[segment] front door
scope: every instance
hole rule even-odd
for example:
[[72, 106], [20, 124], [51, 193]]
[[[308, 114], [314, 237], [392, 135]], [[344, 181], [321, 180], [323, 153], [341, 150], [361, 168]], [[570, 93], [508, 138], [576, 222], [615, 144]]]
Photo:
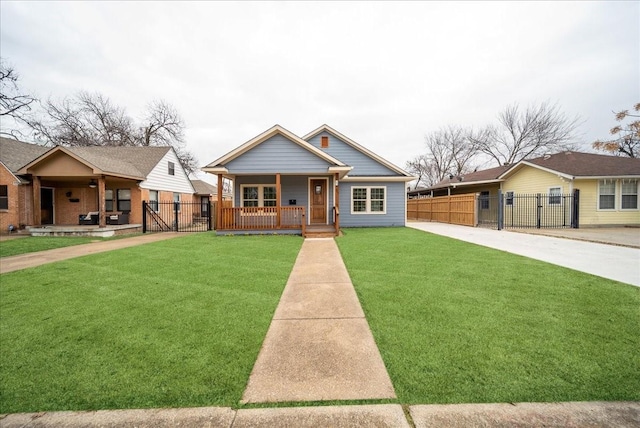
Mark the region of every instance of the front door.
[[54, 189], [50, 188], [41, 188], [41, 195], [40, 199], [41, 203], [41, 225], [52, 225], [54, 222]]
[[327, 220], [326, 216], [327, 206], [326, 195], [327, 179], [312, 179], [310, 182], [310, 202], [311, 200], [310, 209], [311, 213], [310, 218], [310, 224], [326, 224]]

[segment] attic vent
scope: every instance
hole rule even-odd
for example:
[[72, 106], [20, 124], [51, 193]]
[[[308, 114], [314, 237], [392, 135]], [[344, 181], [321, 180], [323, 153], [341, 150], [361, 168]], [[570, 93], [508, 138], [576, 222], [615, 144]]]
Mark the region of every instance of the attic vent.
[[322, 136], [321, 139], [321, 148], [328, 148], [329, 146], [329, 137], [327, 136]]

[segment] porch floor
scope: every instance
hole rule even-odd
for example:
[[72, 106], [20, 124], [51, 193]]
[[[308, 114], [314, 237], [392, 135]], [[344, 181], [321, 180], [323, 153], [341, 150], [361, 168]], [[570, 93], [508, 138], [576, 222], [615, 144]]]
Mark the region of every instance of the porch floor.
[[142, 232], [142, 224], [126, 224], [124, 225], [111, 225], [101, 228], [97, 225], [55, 225], [33, 226], [27, 229], [31, 236], [82, 236], [105, 237], [109, 237], [117, 235], [136, 233]]

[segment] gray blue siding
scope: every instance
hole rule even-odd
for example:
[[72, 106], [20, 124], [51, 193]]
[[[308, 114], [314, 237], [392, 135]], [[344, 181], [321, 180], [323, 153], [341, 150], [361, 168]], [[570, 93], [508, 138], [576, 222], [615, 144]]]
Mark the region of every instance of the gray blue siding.
[[[348, 182], [340, 182], [340, 227], [347, 227], [393, 226], [405, 226], [405, 212], [406, 208], [405, 193], [405, 182]], [[386, 214], [351, 214], [351, 192], [352, 187], [370, 187], [386, 187]]]
[[[370, 157], [355, 149], [332, 134], [325, 131], [310, 139], [308, 142], [333, 157], [354, 168], [349, 174], [351, 176], [398, 176], [398, 174]], [[329, 136], [329, 148], [321, 148], [321, 136]]]
[[249, 174], [272, 173], [278, 172], [283, 173], [326, 173], [330, 164], [324, 160], [281, 135], [275, 135], [247, 152], [230, 161], [225, 165], [231, 174]]
[[[296, 200], [295, 206], [301, 206], [308, 210], [309, 195], [308, 184], [308, 176], [290, 175], [281, 175], [281, 207], [294, 206], [289, 204], [289, 200]], [[236, 206], [241, 206], [241, 186], [249, 184], [275, 184], [276, 180], [275, 175], [261, 175], [257, 176], [240, 176], [236, 177], [234, 190], [235, 196]], [[333, 207], [333, 183], [330, 177], [328, 182], [329, 202], [329, 207]], [[322, 176], [314, 176], [313, 177], [322, 178]]]

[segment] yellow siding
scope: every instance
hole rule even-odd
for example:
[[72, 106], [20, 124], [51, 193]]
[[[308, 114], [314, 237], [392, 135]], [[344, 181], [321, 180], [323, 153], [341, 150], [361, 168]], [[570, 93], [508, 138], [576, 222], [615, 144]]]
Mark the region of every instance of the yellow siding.
[[524, 166], [503, 182], [502, 187], [503, 192], [513, 191], [517, 194], [536, 194], [538, 193], [545, 194], [549, 193], [549, 188], [554, 187], [562, 187], [561, 194], [567, 194], [571, 192], [570, 183], [569, 181], [555, 174], [527, 166]]
[[576, 180], [573, 188], [580, 189], [580, 209], [579, 218], [581, 226], [612, 225], [640, 225], [640, 211], [636, 210], [620, 210], [620, 198], [621, 192], [619, 179], [616, 184], [616, 210], [598, 210], [598, 180]]
[[620, 180], [616, 182], [616, 210], [598, 210], [598, 180], [569, 180], [552, 173], [525, 165], [502, 183], [502, 192], [513, 191], [517, 194], [548, 194], [551, 187], [562, 187], [562, 194], [568, 194], [576, 189], [580, 189], [580, 204], [579, 221], [581, 226], [631, 225], [640, 225], [640, 210], [620, 210], [621, 195]]

